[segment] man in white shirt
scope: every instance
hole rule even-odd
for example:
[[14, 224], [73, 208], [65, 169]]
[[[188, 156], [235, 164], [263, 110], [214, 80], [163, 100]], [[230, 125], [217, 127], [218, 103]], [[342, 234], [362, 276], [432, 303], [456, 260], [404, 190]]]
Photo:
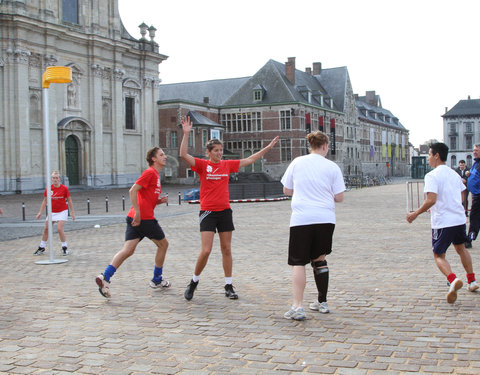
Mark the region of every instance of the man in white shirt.
[[475, 280], [471, 257], [464, 244], [466, 240], [466, 219], [462, 202], [462, 192], [466, 187], [457, 173], [446, 165], [448, 147], [443, 143], [435, 143], [430, 146], [428, 161], [433, 170], [426, 175], [424, 191], [426, 198], [422, 205], [414, 212], [409, 213], [406, 218], [410, 224], [422, 213], [430, 210], [431, 216], [432, 238], [432, 250], [437, 267], [446, 276], [450, 286], [447, 296], [447, 303], [454, 303], [457, 298], [457, 291], [463, 286], [463, 282], [453, 273], [450, 265], [446, 259], [446, 251], [452, 243], [460, 258], [463, 266], [467, 274], [468, 290], [472, 292], [476, 291], [479, 287]]

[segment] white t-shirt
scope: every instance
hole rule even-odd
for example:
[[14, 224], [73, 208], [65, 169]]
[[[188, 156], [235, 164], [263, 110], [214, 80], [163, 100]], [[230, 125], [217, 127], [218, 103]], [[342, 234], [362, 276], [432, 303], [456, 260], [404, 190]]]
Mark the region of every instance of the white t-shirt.
[[330, 223], [335, 224], [335, 207], [334, 196], [345, 191], [345, 186], [343, 177], [340, 168], [333, 162], [318, 154], [313, 153], [308, 155], [297, 157], [291, 163], [283, 176], [281, 181], [285, 188], [294, 190], [291, 204], [292, 212], [290, 226], [295, 226], [326, 223]]
[[466, 223], [465, 209], [462, 204], [461, 192], [465, 190], [465, 186], [457, 173], [449, 167], [445, 165], [441, 165], [425, 175], [424, 193], [433, 193], [437, 194], [436, 203], [430, 208], [431, 218], [431, 225], [432, 229], [437, 229], [461, 225]]

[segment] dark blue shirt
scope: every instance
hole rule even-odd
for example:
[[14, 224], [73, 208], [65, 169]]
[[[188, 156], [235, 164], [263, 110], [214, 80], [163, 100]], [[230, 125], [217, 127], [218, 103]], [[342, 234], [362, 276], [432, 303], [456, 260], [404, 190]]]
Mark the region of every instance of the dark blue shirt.
[[475, 159], [475, 161], [473, 165], [470, 170], [470, 175], [467, 181], [467, 187], [470, 192], [475, 195], [480, 194], [480, 159]]

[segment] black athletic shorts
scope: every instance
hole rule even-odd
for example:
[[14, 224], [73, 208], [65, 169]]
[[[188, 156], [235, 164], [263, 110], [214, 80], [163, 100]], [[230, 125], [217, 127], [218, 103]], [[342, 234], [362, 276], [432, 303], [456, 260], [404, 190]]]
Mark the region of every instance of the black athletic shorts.
[[127, 216], [126, 220], [127, 224], [125, 235], [125, 241], [136, 239], [140, 239], [140, 241], [145, 237], [150, 239], [161, 240], [165, 238], [165, 235], [157, 220], [156, 219], [148, 220], [141, 220], [140, 225], [138, 226], [132, 226], [133, 219], [131, 217]]
[[448, 248], [451, 244], [457, 245], [463, 243], [467, 241], [466, 230], [466, 224], [456, 226], [437, 229], [432, 229], [432, 249], [435, 254], [442, 254], [446, 252]]
[[316, 259], [322, 255], [329, 255], [332, 251], [332, 240], [335, 224], [327, 223], [320, 224], [315, 224], [290, 227], [288, 262], [289, 265], [306, 265], [312, 260]]
[[224, 232], [233, 231], [234, 229], [232, 210], [230, 209], [226, 209], [222, 211], [200, 211], [199, 215], [200, 225], [200, 232], [206, 231], [215, 232], [218, 230], [218, 232]]

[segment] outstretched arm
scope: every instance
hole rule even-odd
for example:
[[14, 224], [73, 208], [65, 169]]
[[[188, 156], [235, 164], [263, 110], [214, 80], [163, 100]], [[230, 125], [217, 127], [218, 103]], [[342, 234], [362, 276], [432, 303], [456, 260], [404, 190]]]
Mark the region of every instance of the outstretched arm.
[[273, 148], [278, 141], [279, 136], [276, 136], [266, 147], [254, 154], [253, 154], [246, 158], [240, 160], [239, 168], [253, 164], [255, 162], [271, 149]]
[[184, 116], [181, 121], [183, 132], [183, 136], [180, 147], [179, 154], [180, 152], [180, 157], [192, 167], [196, 166], [195, 165], [195, 158], [189, 154], [188, 153], [188, 141], [190, 133], [191, 130], [193, 125], [189, 117]]

